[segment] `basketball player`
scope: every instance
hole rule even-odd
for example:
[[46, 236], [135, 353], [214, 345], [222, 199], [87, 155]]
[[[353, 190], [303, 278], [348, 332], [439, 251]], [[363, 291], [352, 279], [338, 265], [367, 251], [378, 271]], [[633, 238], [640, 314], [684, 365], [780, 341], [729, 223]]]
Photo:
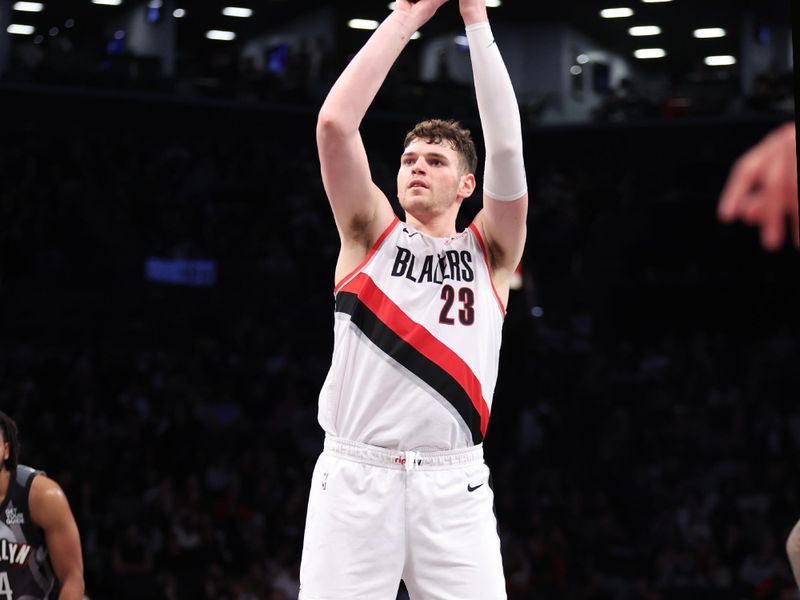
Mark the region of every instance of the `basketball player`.
[[401, 0], [339, 77], [322, 106], [318, 119], [317, 138], [322, 177], [342, 243], [335, 273], [335, 343], [331, 368], [320, 395], [318, 420], [325, 432], [325, 449], [315, 467], [309, 501], [300, 578], [302, 600], [393, 600], [402, 578], [413, 600], [498, 600], [506, 597], [492, 492], [482, 450], [496, 378], [502, 326], [511, 277], [521, 257], [526, 233], [527, 187], [523, 162], [521, 124], [512, 84], [491, 31], [484, 0], [459, 0], [459, 7], [466, 29], [486, 150], [482, 209], [466, 231], [455, 230], [459, 207], [474, 192], [477, 157], [470, 133], [452, 121], [433, 120], [420, 123], [407, 135], [397, 174], [397, 193], [406, 221], [398, 220], [385, 196], [372, 181], [359, 126], [381, 85], [411, 35], [433, 16], [445, 0]]
[[84, 596], [83, 566], [78, 529], [65, 496], [60, 487], [40, 471], [18, 464], [19, 450], [17, 426], [11, 418], [0, 411], [0, 600], [55, 600], [56, 578], [59, 586], [58, 600], [82, 600]]
[[773, 252], [783, 246], [786, 236], [786, 220], [788, 216], [792, 226], [792, 235], [795, 246], [800, 250], [800, 211], [798, 196], [795, 124], [790, 122], [774, 130], [736, 162], [722, 194], [718, 209], [719, 218], [726, 223], [739, 219], [746, 223], [760, 226], [762, 247]]

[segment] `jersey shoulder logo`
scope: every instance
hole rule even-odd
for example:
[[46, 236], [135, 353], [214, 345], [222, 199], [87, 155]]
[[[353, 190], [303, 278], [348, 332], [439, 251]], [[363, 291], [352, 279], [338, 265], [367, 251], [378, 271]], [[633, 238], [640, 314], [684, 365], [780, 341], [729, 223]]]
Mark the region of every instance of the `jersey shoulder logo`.
[[25, 523], [24, 514], [18, 513], [17, 509], [11, 504], [5, 511], [5, 521], [7, 525], [21, 525]]

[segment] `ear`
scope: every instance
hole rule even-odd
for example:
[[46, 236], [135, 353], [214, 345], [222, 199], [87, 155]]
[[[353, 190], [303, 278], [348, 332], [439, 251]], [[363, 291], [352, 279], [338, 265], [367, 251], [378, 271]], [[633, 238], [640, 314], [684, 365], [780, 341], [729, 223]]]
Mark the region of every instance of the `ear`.
[[461, 176], [457, 196], [460, 201], [471, 196], [475, 190], [476, 182], [474, 174], [470, 173]]

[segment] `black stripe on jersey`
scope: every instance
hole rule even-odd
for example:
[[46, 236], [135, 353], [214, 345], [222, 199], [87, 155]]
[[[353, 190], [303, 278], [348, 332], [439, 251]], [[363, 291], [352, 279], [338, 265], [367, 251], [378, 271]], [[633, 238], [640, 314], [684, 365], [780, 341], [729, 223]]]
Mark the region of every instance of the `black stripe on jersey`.
[[452, 405], [468, 426], [474, 444], [480, 444], [482, 440], [480, 424], [480, 415], [463, 387], [448, 373], [441, 367], [426, 357], [404, 340], [374, 314], [354, 293], [340, 291], [336, 297], [336, 312], [348, 314], [353, 324], [380, 349], [431, 387]]

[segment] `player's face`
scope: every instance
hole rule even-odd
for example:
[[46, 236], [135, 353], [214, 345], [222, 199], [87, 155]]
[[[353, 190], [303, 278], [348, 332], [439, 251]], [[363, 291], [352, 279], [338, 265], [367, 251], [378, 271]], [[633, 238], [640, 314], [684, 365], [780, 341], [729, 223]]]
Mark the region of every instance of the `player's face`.
[[439, 214], [448, 210], [453, 204], [468, 196], [471, 191], [468, 180], [471, 176], [463, 173], [459, 156], [447, 141], [437, 144], [418, 139], [411, 142], [402, 153], [397, 179], [398, 187], [398, 198], [404, 210], [419, 216], [427, 214]]

